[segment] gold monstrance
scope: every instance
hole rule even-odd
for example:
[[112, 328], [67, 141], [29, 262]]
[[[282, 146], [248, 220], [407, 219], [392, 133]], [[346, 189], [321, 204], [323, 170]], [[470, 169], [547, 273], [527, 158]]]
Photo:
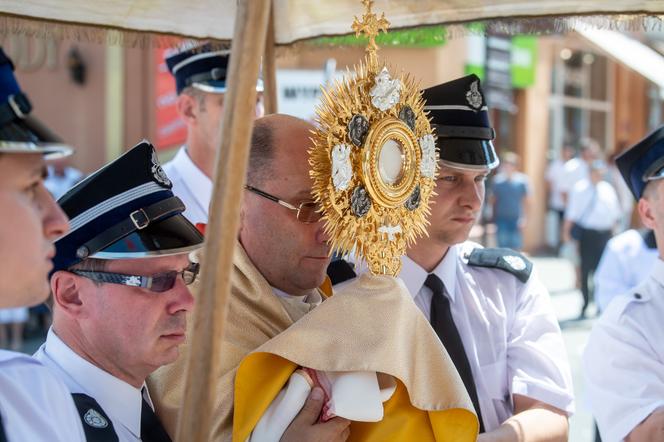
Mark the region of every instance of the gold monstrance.
[[393, 79], [393, 70], [378, 60], [375, 38], [380, 31], [386, 32], [389, 24], [382, 13], [380, 19], [372, 10], [373, 0], [363, 0], [366, 10], [361, 21], [356, 16], [352, 28], [358, 36], [363, 33], [369, 38], [365, 59], [340, 82], [336, 82], [329, 90], [323, 90], [323, 97], [317, 111], [319, 125], [313, 136], [314, 147], [310, 151], [311, 175], [314, 181], [313, 194], [322, 207], [325, 230], [329, 234], [333, 252], [346, 254], [352, 251], [367, 260], [371, 273], [396, 276], [401, 269], [401, 257], [416, 237], [426, 233], [429, 204], [437, 171], [437, 153], [430, 125], [423, 108], [424, 104], [418, 86], [410, 76], [402, 73]]

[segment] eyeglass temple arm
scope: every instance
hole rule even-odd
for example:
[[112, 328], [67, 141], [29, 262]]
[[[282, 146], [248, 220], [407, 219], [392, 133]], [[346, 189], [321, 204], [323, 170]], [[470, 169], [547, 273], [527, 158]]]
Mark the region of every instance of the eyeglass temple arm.
[[252, 186], [245, 185], [245, 189], [255, 193], [276, 203], [292, 210], [299, 210], [298, 208], [274, 196]]

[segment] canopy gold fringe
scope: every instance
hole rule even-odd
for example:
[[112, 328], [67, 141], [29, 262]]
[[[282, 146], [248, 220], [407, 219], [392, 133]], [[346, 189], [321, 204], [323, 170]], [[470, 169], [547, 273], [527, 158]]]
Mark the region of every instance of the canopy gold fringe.
[[[203, 39], [196, 39], [179, 35], [158, 33], [84, 24], [61, 22], [43, 19], [28, 18], [0, 13], [0, 43], [10, 36], [19, 36], [38, 39], [61, 41], [72, 41], [82, 43], [91, 43], [132, 48], [165, 48], [176, 47], [182, 43], [183, 39], [194, 41], [203, 41]], [[230, 46], [230, 42], [213, 40], [222, 45]]]
[[[381, 46], [399, 45], [404, 46], [422, 46], [421, 39], [410, 35], [404, 38], [399, 38], [399, 34], [410, 33], [416, 30], [420, 34], [428, 35], [429, 46], [449, 40], [468, 36], [488, 33], [510, 35], [541, 35], [564, 34], [580, 29], [598, 29], [628, 32], [664, 32], [664, 15], [655, 15], [636, 12], [628, 14], [603, 15], [522, 17], [491, 19], [469, 23], [455, 23], [409, 28], [394, 29], [379, 39]], [[10, 36], [24, 36], [33, 38], [60, 41], [66, 40], [129, 47], [148, 47], [165, 48], [178, 46], [184, 38], [194, 41], [214, 41], [222, 45], [229, 45], [230, 41], [199, 39], [172, 34], [166, 34], [57, 21], [22, 17], [0, 13], [0, 41]], [[287, 45], [277, 45], [277, 57], [299, 50], [304, 45], [309, 48], [313, 46], [334, 47], [367, 44], [361, 39], [356, 39], [352, 33], [344, 35], [332, 35], [297, 41]]]

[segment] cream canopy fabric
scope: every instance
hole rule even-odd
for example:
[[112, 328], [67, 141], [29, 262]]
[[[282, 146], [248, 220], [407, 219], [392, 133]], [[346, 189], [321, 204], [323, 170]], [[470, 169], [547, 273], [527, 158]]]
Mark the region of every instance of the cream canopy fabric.
[[[98, 1], [80, 0], [1, 0], [0, 13], [26, 18], [34, 18], [57, 22], [111, 27], [129, 30], [174, 34], [197, 38], [232, 39], [237, 0], [117, 0]], [[574, 15], [619, 14], [664, 14], [664, 1], [659, 0], [417, 0], [375, 0], [374, 11], [385, 13], [391, 23], [391, 29], [415, 26], [439, 24], [508, 17], [532, 17]], [[349, 34], [353, 16], [362, 14], [364, 7], [359, 0], [274, 0], [276, 44], [287, 44], [304, 39], [327, 35]]]

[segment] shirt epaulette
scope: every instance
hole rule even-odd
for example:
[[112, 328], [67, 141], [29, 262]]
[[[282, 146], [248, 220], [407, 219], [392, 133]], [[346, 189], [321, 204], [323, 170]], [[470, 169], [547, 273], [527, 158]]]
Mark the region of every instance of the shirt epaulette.
[[513, 250], [505, 248], [475, 248], [470, 253], [468, 257], [468, 265], [491, 268], [497, 268], [512, 274], [523, 283], [527, 282], [532, 271], [533, 263], [521, 254]]

